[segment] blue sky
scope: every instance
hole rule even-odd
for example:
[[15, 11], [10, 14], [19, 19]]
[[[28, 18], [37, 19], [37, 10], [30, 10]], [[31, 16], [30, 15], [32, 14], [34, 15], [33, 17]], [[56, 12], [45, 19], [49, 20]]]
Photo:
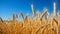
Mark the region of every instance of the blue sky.
[[51, 14], [53, 11], [53, 3], [56, 2], [57, 11], [57, 13], [59, 9], [60, 11], [60, 0], [0, 0], [0, 17], [1, 17], [6, 20], [9, 18], [12, 18], [12, 12], [16, 13], [14, 14], [19, 14], [21, 10], [23, 13], [25, 17], [26, 13], [32, 14], [31, 5], [32, 3], [34, 6], [35, 11], [39, 10], [41, 13], [45, 7], [46, 7]]

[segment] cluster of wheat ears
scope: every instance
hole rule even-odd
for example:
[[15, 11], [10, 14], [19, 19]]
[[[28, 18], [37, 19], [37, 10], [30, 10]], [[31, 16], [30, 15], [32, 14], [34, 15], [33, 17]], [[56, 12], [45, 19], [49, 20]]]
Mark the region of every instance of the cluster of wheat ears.
[[[1, 17], [0, 20], [0, 34], [60, 34], [59, 31], [60, 33], [60, 17], [59, 12], [57, 15], [56, 10], [56, 5], [54, 1], [54, 5], [52, 6], [54, 6], [54, 10], [52, 16], [51, 16], [46, 8], [44, 9], [41, 15], [40, 14], [39, 10], [38, 12], [35, 12], [34, 9], [33, 4], [31, 5], [32, 11], [32, 15], [30, 15], [29, 19], [27, 14], [25, 18], [24, 15], [23, 16], [22, 12], [20, 12], [20, 16], [22, 16], [22, 20], [17, 20], [15, 19], [19, 17], [18, 14], [14, 15], [13, 13], [12, 16], [13, 16], [12, 20], [3, 21]], [[47, 15], [46, 16], [46, 14], [47, 14]]]

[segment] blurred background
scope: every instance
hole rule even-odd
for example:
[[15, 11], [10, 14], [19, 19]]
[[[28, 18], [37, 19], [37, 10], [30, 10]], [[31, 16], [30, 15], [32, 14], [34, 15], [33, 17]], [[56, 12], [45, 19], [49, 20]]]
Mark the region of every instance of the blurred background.
[[[28, 13], [28, 14], [32, 14], [31, 5], [32, 3], [34, 6], [34, 8], [35, 12], [40, 11], [41, 14], [44, 8], [47, 8], [50, 14], [54, 13], [53, 12], [53, 4], [55, 1], [56, 5], [56, 9], [58, 13], [60, 10], [60, 0], [0, 0], [0, 16], [3, 20], [7, 20], [8, 18], [12, 18], [12, 14], [14, 11], [14, 14], [18, 14], [18, 16], [21, 10], [24, 16]], [[21, 19], [23, 17], [18, 18]]]

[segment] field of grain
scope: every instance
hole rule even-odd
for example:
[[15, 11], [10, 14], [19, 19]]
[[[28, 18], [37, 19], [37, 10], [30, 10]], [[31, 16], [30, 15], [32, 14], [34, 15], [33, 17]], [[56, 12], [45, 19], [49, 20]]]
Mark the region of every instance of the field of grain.
[[[16, 16], [13, 12], [12, 16], [12, 20], [3, 21], [3, 20], [0, 16], [0, 34], [60, 34], [60, 17], [59, 12], [57, 15], [56, 10], [56, 4], [54, 2], [53, 6], [54, 4], [54, 10], [52, 16], [49, 14], [48, 9], [44, 8], [46, 9], [43, 9], [43, 11], [41, 15], [40, 16], [40, 12], [35, 12], [33, 5], [31, 5], [32, 13], [32, 15], [30, 15], [29, 19], [27, 14], [25, 18], [22, 12], [20, 12], [20, 15], [16, 14]], [[21, 15], [22, 19], [23, 20], [16, 20], [17, 17], [18, 19]], [[47, 14], [49, 15], [46, 15]], [[57, 18], [56, 19], [56, 17], [57, 17]]]

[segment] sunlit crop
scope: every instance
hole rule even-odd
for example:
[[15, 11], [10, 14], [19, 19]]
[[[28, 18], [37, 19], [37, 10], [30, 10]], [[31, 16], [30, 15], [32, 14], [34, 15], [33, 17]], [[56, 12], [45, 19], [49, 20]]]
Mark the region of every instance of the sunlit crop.
[[[20, 15], [16, 14], [16, 16], [13, 12], [12, 16], [12, 20], [3, 21], [1, 17], [0, 20], [0, 34], [58, 34], [59, 33], [60, 34], [59, 32], [60, 30], [60, 17], [59, 13], [56, 13], [56, 4], [54, 2], [54, 10], [52, 16], [49, 14], [48, 9], [45, 8], [45, 10], [44, 8], [41, 15], [39, 11], [37, 12], [38, 11], [35, 12], [33, 4], [31, 5], [32, 13], [32, 14], [28, 16], [30, 16], [29, 19], [27, 14], [24, 18], [24, 16], [22, 12], [20, 12]], [[22, 19], [21, 20], [17, 20], [15, 19], [20, 17], [22, 17]], [[49, 15], [46, 15], [47, 14]], [[56, 19], [56, 17], [57, 17], [57, 18]]]

